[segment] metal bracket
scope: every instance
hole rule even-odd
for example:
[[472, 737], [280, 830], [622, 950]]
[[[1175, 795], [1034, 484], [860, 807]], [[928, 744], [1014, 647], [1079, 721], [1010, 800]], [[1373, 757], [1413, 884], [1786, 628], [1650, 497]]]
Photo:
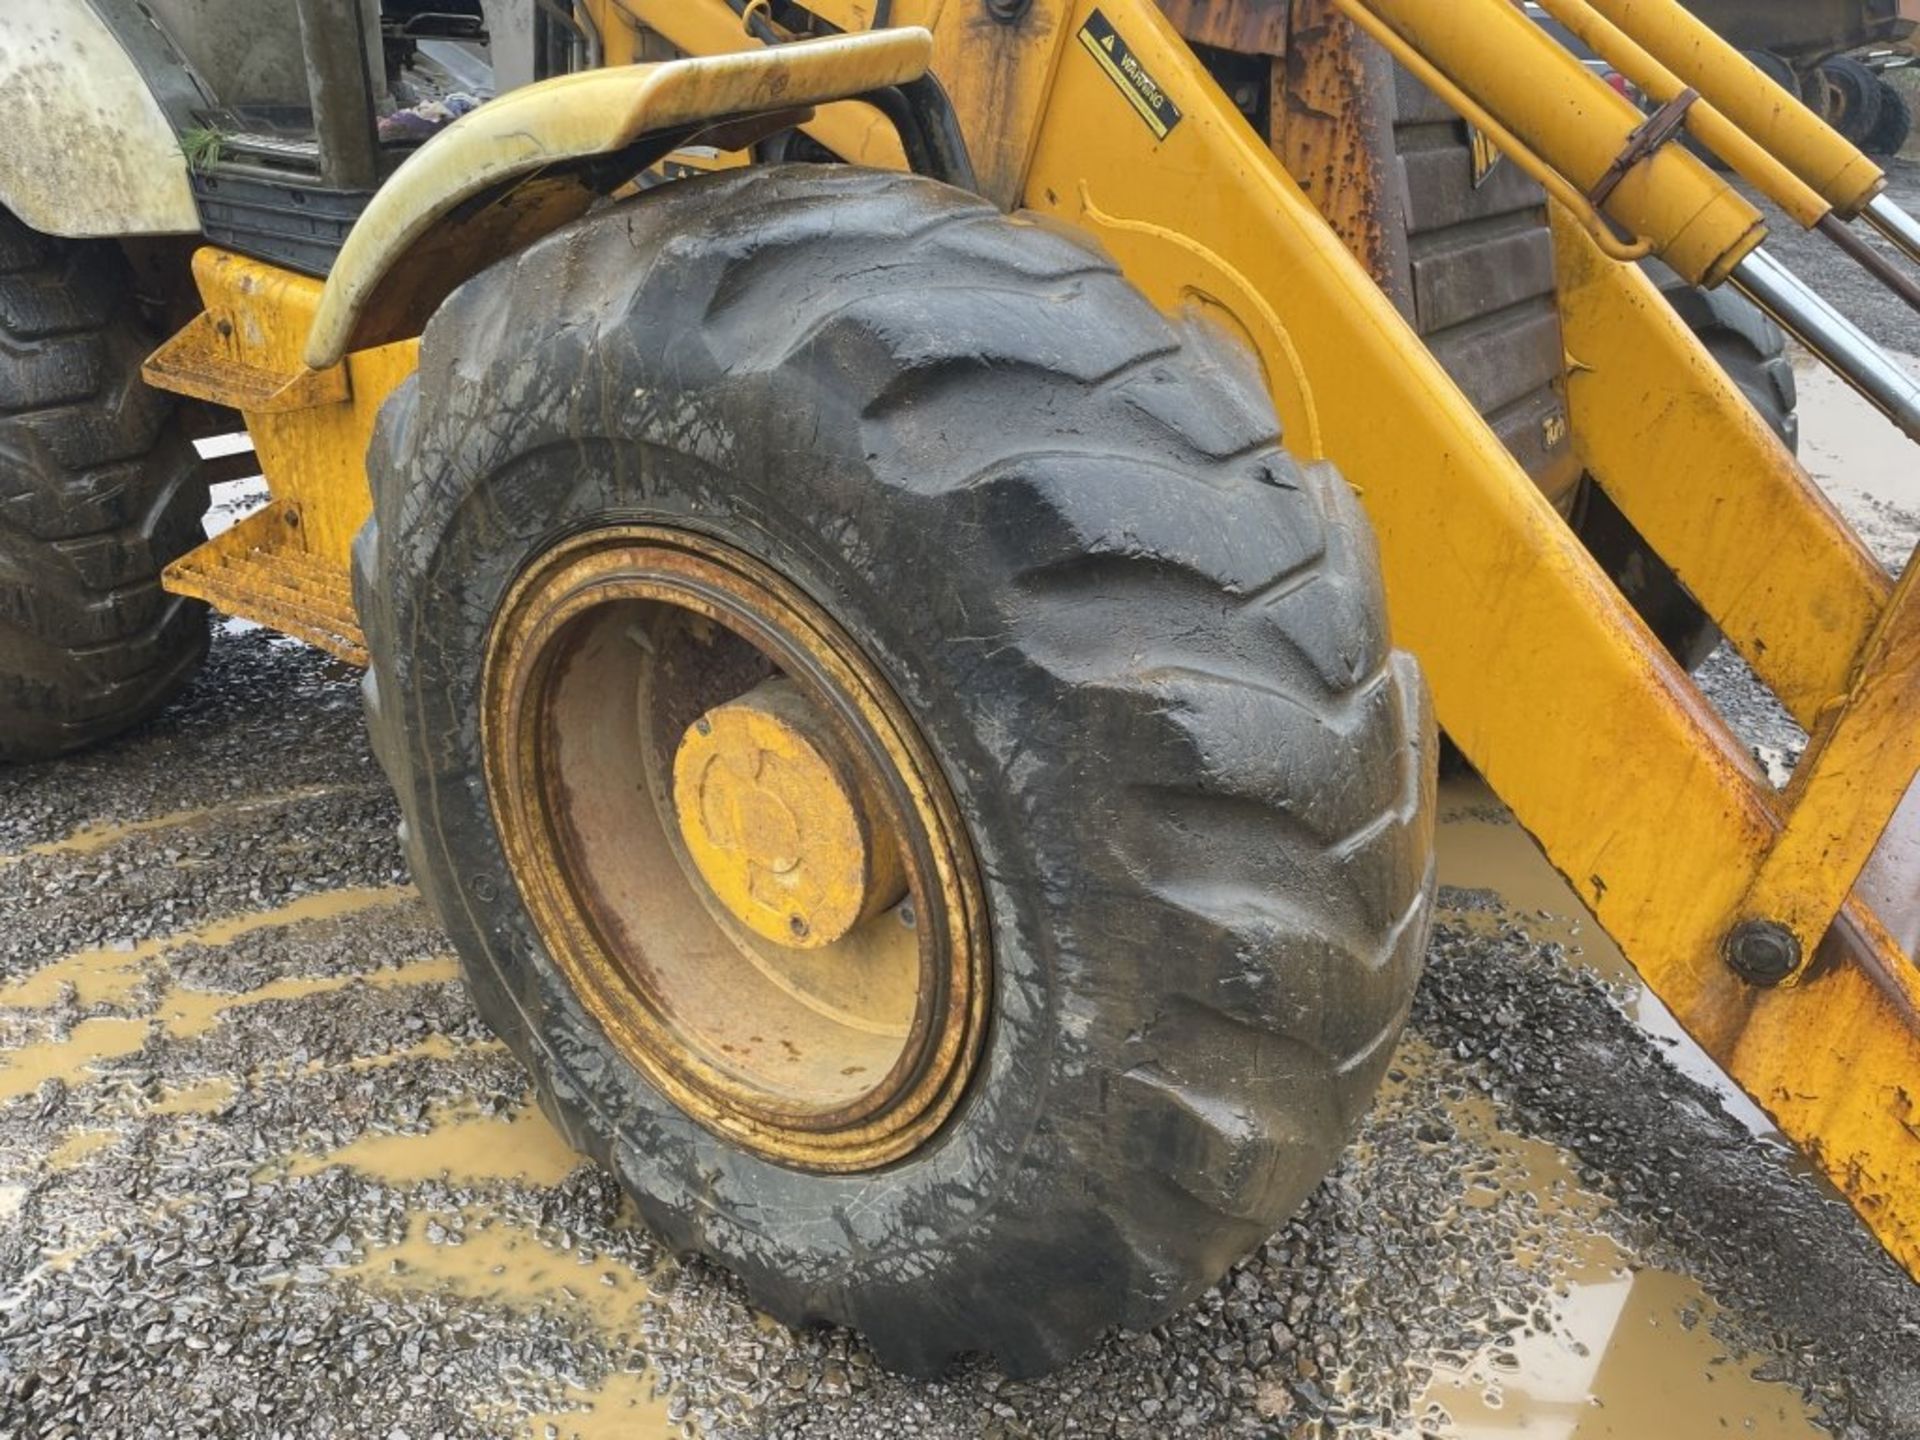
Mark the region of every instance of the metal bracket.
[[1588, 194], [1588, 198], [1596, 208], [1603, 207], [1633, 167], [1656, 152], [1684, 128], [1688, 111], [1702, 97], [1698, 90], [1689, 87], [1651, 115], [1648, 120], [1631, 134], [1625, 147]]

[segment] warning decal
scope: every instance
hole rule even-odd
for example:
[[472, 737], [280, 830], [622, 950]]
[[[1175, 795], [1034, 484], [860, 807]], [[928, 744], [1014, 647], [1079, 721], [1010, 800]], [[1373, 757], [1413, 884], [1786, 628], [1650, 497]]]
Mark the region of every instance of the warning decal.
[[1473, 187], [1476, 191], [1482, 187], [1505, 158], [1503, 154], [1486, 134], [1477, 127], [1469, 125], [1468, 131], [1473, 169]]
[[1132, 106], [1157, 137], [1165, 139], [1182, 119], [1182, 112], [1164, 92], [1099, 9], [1093, 9], [1079, 34], [1080, 43], [1121, 90]]

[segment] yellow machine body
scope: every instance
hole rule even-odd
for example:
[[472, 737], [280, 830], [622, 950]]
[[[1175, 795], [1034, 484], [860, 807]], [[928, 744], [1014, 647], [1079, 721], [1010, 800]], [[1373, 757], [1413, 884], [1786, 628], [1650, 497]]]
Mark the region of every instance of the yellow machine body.
[[[858, 164], [904, 164], [892, 129], [854, 97], [930, 68], [952, 100], [984, 195], [1095, 237], [1158, 306], [1209, 317], [1257, 356], [1294, 452], [1339, 463], [1377, 531], [1396, 641], [1421, 659], [1445, 727], [1681, 1022], [1849, 1198], [1897, 1260], [1920, 1276], [1920, 977], [1901, 918], [1867, 863], [1919, 762], [1920, 614], [1913, 570], [1896, 586], [1629, 258], [1657, 250], [1689, 277], [1719, 280], [1764, 238], [1759, 213], [1722, 179], [1674, 146], [1632, 158], [1641, 117], [1502, 0], [1296, 0], [1319, 13], [1323, 49], [1300, 60], [1328, 102], [1275, 153], [1209, 76], [1181, 31], [1151, 0], [1037, 0], [1009, 24], [962, 0], [895, 0], [891, 31], [872, 36], [873, 0], [816, 0], [811, 9], [845, 37], [764, 49], [725, 0], [588, 0], [612, 71], [546, 82], [496, 103], [546, 138], [530, 143], [478, 112], [427, 144], [377, 199], [325, 285], [213, 250], [195, 265], [207, 312], [149, 362], [154, 383], [240, 408], [259, 449], [273, 505], [173, 568], [172, 586], [361, 659], [345, 589], [347, 542], [369, 506], [360, 460], [378, 404], [411, 367], [422, 306], [409, 297], [420, 244], [438, 259], [431, 297], [579, 209], [578, 196], [512, 210], [523, 184], [570, 155], [624, 153], [647, 135], [710, 130], [772, 113]], [[1378, 214], [1356, 155], [1365, 113], [1338, 104], [1362, 32], [1387, 43], [1550, 187], [1566, 369], [1564, 422], [1579, 459], [1814, 738], [1793, 789], [1777, 792], [1381, 289]], [[1757, 141], [1835, 208], [1858, 203], [1875, 185], [1807, 114], [1781, 113]], [[1726, 963], [1728, 935], [1757, 914], [1781, 919], [1805, 945], [1787, 984], [1756, 987]], [[1168, 2], [1188, 23], [1258, 32], [1261, 7]], [[1666, 69], [1685, 73], [1687, 33], [1635, 34]], [[651, 36], [700, 59], [630, 66]], [[1646, 5], [1593, 2], [1623, 28]], [[443, 221], [456, 212], [465, 238], [450, 247]], [[1893, 828], [1920, 829], [1920, 797]]]

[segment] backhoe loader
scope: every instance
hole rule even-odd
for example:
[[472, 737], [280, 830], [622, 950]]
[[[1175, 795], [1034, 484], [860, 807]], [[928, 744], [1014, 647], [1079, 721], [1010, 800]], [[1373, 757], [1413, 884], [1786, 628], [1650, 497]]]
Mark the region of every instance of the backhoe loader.
[[[560, 0], [426, 6], [347, 0], [44, 0], [0, 12], [0, 757], [36, 761], [103, 740], [163, 706], [204, 653], [208, 603], [364, 665], [367, 723], [399, 800], [411, 871], [454, 942], [478, 1009], [524, 1063], [554, 1123], [615, 1174], [666, 1244], [718, 1260], [780, 1321], [855, 1325], [889, 1366], [925, 1374], [977, 1353], [1020, 1375], [1061, 1363], [1111, 1327], [1155, 1324], [1267, 1237], [1329, 1169], [1366, 1108], [1409, 1011], [1434, 904], [1434, 779], [1440, 729], [1494, 788], [1685, 1027], [1850, 1200], [1896, 1261], [1920, 1275], [1919, 595], [1879, 566], [1797, 464], [1779, 325], [1919, 438], [1920, 386], [1770, 255], [1763, 213], [1686, 138], [1914, 304], [1920, 226], [1886, 198], [1882, 172], [1670, 0], [1544, 0], [1542, 8], [1647, 98], [1645, 114], [1508, 0]], [[1725, 638], [1812, 737], [1791, 785], [1776, 791], [1689, 678], [1703, 640]], [[202, 539], [207, 476], [189, 440], [244, 424], [270, 498], [232, 530]]]

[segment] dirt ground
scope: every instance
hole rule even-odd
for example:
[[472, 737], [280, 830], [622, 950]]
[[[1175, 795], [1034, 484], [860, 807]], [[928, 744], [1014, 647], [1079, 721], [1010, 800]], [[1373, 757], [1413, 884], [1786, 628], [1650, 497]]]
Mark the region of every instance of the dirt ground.
[[[1494, 798], [1469, 777], [1443, 788], [1442, 912], [1416, 1013], [1380, 1102], [1341, 1166], [1299, 1216], [1198, 1304], [1151, 1334], [1118, 1334], [1057, 1376], [1017, 1384], [981, 1367], [926, 1385], [882, 1373], [853, 1334], [790, 1332], [753, 1313], [725, 1274], [663, 1254], [612, 1186], [538, 1116], [519, 1070], [472, 1015], [444, 939], [408, 882], [394, 837], [395, 811], [365, 744], [355, 674], [298, 645], [229, 621], [187, 699], [133, 737], [70, 761], [0, 773], [0, 1436], [45, 1437], [849, 1436], [1200, 1435], [1546, 1437], [1920, 1437], [1920, 1292], [1683, 1040]], [[1803, 371], [1807, 457], [1891, 562], [1920, 535], [1920, 474], [1886, 427], [1839, 386]], [[1801, 738], [1724, 654], [1705, 673], [1710, 690], [1766, 759], [1790, 765]], [[1842, 295], [1886, 341], [1920, 352], [1911, 317], [1847, 284]], [[1844, 272], [1797, 245], [1780, 248], [1821, 280]]]

